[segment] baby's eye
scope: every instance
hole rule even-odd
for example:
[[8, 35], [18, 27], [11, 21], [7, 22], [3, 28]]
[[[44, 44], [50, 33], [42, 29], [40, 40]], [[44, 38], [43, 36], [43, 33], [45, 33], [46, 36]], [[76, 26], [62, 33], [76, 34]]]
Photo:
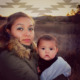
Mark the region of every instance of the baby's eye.
[[40, 48], [43, 50], [45, 50], [45, 48]]
[[53, 50], [53, 48], [50, 48], [50, 50]]
[[17, 30], [21, 30], [22, 32], [23, 28], [22, 27], [18, 27]]
[[31, 27], [27, 30], [31, 31], [35, 29], [34, 28]]

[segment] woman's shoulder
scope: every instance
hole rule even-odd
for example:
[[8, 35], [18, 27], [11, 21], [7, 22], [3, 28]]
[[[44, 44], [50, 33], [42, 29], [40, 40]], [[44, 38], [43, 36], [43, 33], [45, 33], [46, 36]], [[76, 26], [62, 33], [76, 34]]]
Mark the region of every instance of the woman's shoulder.
[[5, 50], [1, 52], [0, 55], [0, 63], [3, 63], [3, 65], [8, 66], [9, 64], [9, 67], [13, 68], [14, 66], [18, 66], [18, 62], [19, 63], [24, 65], [25, 61], [24, 63], [23, 59], [20, 58], [14, 54], [14, 51], [11, 51]]
[[8, 59], [13, 55], [13, 51], [9, 51], [6, 49], [5, 49], [1, 51], [0, 54], [0, 59]]
[[0, 60], [4, 62], [5, 63], [11, 63], [11, 64], [15, 62], [21, 62], [22, 60], [22, 59], [15, 55], [15, 51], [13, 50], [10, 51], [6, 49], [2, 51], [1, 50], [0, 56]]

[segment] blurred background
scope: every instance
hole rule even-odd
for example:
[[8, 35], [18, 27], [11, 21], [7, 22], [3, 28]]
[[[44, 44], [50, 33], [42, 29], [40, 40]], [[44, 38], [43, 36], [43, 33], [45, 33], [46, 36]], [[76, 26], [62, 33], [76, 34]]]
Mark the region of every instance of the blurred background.
[[16, 12], [22, 11], [23, 12], [33, 17], [36, 23], [35, 28], [35, 40], [37, 43], [37, 40], [41, 35], [46, 34], [50, 34], [55, 36], [58, 40], [59, 50], [58, 55], [62, 56], [71, 66], [72, 68], [72, 75], [70, 76], [70, 80], [80, 80], [80, 0], [0, 0], [0, 29], [6, 22], [6, 20], [8, 16]]

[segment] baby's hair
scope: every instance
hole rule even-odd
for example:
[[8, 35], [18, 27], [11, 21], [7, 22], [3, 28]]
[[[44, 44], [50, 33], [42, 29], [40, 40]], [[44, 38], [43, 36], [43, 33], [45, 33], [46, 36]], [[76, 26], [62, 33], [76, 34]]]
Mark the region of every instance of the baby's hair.
[[46, 34], [42, 36], [38, 39], [37, 46], [38, 47], [39, 47], [40, 41], [43, 40], [50, 41], [54, 41], [56, 46], [57, 47], [58, 47], [58, 43], [56, 37], [49, 34]]

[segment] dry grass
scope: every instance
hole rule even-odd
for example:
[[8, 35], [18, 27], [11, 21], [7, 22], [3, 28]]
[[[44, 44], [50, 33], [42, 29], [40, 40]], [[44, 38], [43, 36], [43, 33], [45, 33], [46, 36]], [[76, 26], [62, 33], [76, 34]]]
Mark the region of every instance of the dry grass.
[[[75, 23], [70, 22], [66, 22], [66, 18], [64, 22], [59, 22], [59, 20], [60, 20], [64, 21], [63, 20], [59, 18], [59, 19], [58, 21], [56, 17], [56, 21], [53, 22], [53, 21], [46, 22], [41, 20], [41, 21], [38, 22], [40, 23], [36, 23], [36, 29], [35, 27], [36, 35], [35, 40], [36, 42], [38, 38], [42, 35], [48, 33], [52, 35], [56, 36], [57, 40], [58, 38], [59, 50], [58, 55], [61, 56], [71, 65], [72, 69], [72, 73], [70, 77], [70, 80], [80, 80], [80, 23], [75, 24]], [[68, 21], [68, 18], [67, 19]]]
[[[44, 19], [46, 18], [37, 19], [36, 21], [35, 34], [35, 40], [37, 43], [37, 39], [42, 35], [48, 33], [52, 35], [56, 36], [57, 40], [58, 38], [59, 50], [58, 55], [62, 56], [71, 66], [72, 68], [72, 73], [70, 77], [70, 80], [80, 80], [80, 52], [79, 54], [80, 50], [80, 23], [76, 23], [78, 24], [70, 22], [69, 18], [67, 17], [55, 17], [54, 20], [51, 16], [50, 18], [48, 17], [49, 18]], [[1, 20], [0, 23], [0, 29], [3, 24], [2, 23], [2, 22], [5, 23], [5, 22]]]
[[70, 77], [70, 80], [80, 80], [80, 53], [77, 53], [76, 52], [68, 54], [65, 58], [70, 65], [72, 69], [72, 73]]

